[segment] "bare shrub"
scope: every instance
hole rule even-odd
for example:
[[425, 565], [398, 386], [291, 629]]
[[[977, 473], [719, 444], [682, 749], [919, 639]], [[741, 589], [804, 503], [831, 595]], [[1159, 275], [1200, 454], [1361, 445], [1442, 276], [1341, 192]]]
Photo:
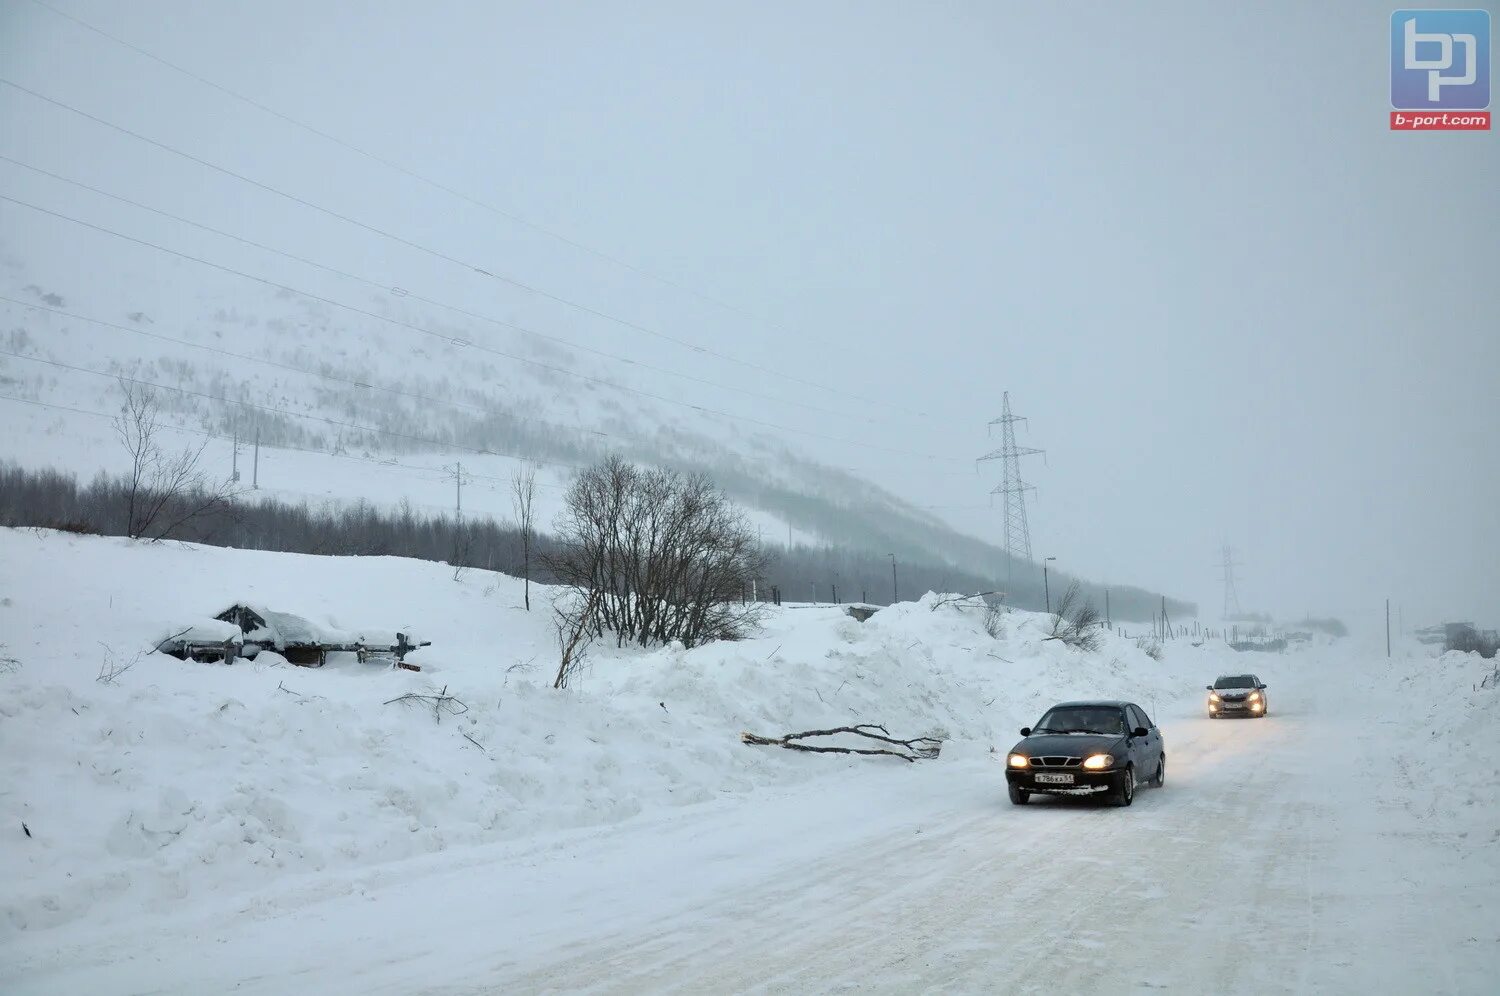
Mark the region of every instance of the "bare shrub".
[[593, 605], [589, 620], [595, 637], [612, 630], [619, 646], [629, 641], [645, 646], [677, 640], [690, 647], [716, 640], [740, 638], [759, 622], [761, 607], [740, 600], [764, 576], [765, 556], [743, 517], [705, 475], [635, 467], [616, 456], [583, 471], [570, 487], [557, 525], [559, 550], [544, 561], [559, 583], [575, 592], [575, 605]]
[[1157, 638], [1149, 636], [1141, 636], [1136, 638], [1135, 643], [1138, 648], [1149, 657], [1156, 661], [1161, 661], [1165, 655], [1161, 643]]
[[983, 622], [983, 628], [988, 635], [997, 639], [1001, 636], [1004, 628], [1004, 619], [1005, 613], [1003, 607], [998, 603], [989, 603], [986, 607]]
[[189, 523], [230, 511], [236, 493], [232, 481], [214, 481], [200, 466], [207, 439], [195, 449], [188, 447], [175, 454], [164, 453], [158, 439], [162, 426], [158, 420], [159, 406], [152, 390], [123, 379], [120, 383], [126, 402], [112, 424], [115, 432], [131, 461], [123, 496], [127, 537], [135, 539], [165, 540]]
[[599, 597], [597, 592], [591, 591], [581, 597], [572, 593], [563, 594], [553, 605], [555, 629], [561, 660], [552, 686], [556, 689], [566, 688], [573, 677], [581, 670], [596, 632], [596, 615]]
[[1056, 639], [1075, 649], [1087, 652], [1097, 651], [1103, 644], [1098, 627], [1101, 615], [1091, 599], [1082, 599], [1079, 583], [1075, 581], [1068, 587], [1059, 601], [1053, 618], [1049, 640]]

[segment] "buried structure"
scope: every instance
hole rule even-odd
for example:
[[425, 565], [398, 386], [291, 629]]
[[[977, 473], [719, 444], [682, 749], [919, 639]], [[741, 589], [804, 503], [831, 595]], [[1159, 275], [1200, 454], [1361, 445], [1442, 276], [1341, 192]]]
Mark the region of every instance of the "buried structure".
[[406, 661], [406, 655], [416, 649], [430, 645], [430, 641], [415, 641], [409, 633], [366, 630], [356, 633], [348, 633], [321, 626], [301, 616], [246, 603], [235, 603], [213, 617], [176, 632], [159, 642], [155, 647], [157, 651], [186, 660], [232, 663], [237, 657], [253, 658], [263, 650], [275, 651], [292, 664], [313, 667], [324, 666], [330, 653], [354, 653], [361, 662], [373, 660], [390, 661], [392, 665], [410, 670], [420, 670], [420, 666]]

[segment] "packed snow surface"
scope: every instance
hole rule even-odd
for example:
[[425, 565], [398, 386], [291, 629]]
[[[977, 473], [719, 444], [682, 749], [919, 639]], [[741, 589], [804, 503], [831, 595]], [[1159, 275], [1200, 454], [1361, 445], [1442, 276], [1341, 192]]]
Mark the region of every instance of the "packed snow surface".
[[[836, 606], [782, 606], [751, 639], [686, 650], [596, 647], [573, 688], [550, 688], [557, 657], [545, 588], [524, 611], [519, 579], [393, 558], [320, 558], [0, 529], [0, 855], [0, 992], [111, 992], [940, 991], [1076, 992], [1148, 987], [1197, 992], [1488, 992], [1500, 964], [1500, 785], [1491, 755], [1500, 723], [1489, 663], [1470, 655], [1369, 654], [1345, 641], [1283, 654], [1237, 654], [1220, 644], [1169, 643], [1160, 663], [1113, 633], [1093, 655], [1048, 640], [1044, 616], [1011, 612], [992, 637], [979, 610], [928, 596], [856, 622]], [[1130, 810], [1073, 800], [1006, 801], [1001, 761], [1018, 734], [1055, 701], [1092, 697], [1136, 700], [1161, 724], [1169, 758], [1167, 788], [1141, 791]], [[155, 641], [239, 601], [268, 605], [335, 631], [404, 630], [433, 642], [410, 656], [420, 674], [337, 655], [322, 669], [293, 668], [273, 652], [225, 667], [148, 653]], [[740, 730], [770, 735], [852, 723], [884, 723], [894, 735], [950, 738], [935, 762], [811, 755], [739, 743]], [[1265, 720], [1207, 720], [1202, 686], [1219, 674], [1250, 671], [1267, 681], [1273, 714]]]

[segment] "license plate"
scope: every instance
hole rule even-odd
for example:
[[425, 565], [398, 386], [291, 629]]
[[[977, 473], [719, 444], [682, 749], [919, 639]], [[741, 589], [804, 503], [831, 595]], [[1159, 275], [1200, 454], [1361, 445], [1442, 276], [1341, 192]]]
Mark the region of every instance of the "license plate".
[[1070, 773], [1038, 773], [1034, 775], [1036, 783], [1061, 784], [1072, 784], [1074, 781], [1074, 775]]

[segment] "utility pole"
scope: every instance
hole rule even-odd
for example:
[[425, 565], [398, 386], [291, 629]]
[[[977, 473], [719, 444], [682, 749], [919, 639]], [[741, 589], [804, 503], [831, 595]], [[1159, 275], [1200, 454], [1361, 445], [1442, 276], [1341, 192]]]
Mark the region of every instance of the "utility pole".
[[254, 445], [254, 452], [252, 478], [252, 489], [258, 489], [258, 462], [260, 442], [260, 429], [257, 424]]
[[239, 437], [238, 432], [238, 420], [236, 420], [233, 434], [232, 469], [231, 481], [236, 482], [240, 481], [240, 476], [237, 465]]
[[1112, 628], [1112, 621], [1110, 611], [1110, 594], [1109, 589], [1106, 588], [1105, 592], [1106, 612], [1106, 618], [1105, 623], [1107, 628]]
[[891, 558], [893, 591], [892, 602], [893, 606], [898, 600], [897, 577], [897, 567], [896, 560], [893, 553], [887, 554]]
[[1027, 420], [1011, 413], [1008, 391], [1002, 395], [1002, 415], [987, 424], [990, 431], [997, 424], [1002, 426], [1002, 447], [979, 457], [978, 461], [997, 459], [1002, 461], [1002, 482], [989, 492], [1002, 495], [1002, 510], [1004, 522], [1004, 542], [1007, 559], [1007, 590], [1013, 588], [1012, 561], [1018, 555], [1029, 560], [1031, 556], [1031, 546], [1025, 501], [1026, 493], [1036, 488], [1025, 484], [1020, 475], [1020, 457], [1044, 453], [1040, 449], [1017, 446], [1015, 439], [1015, 424]]
[[461, 462], [456, 462], [455, 478], [456, 480], [456, 521], [461, 521], [462, 515], [461, 497], [462, 489], [462, 476], [463, 474]]
[[1050, 615], [1050, 587], [1048, 579], [1047, 564], [1048, 562], [1056, 560], [1056, 557], [1047, 557], [1043, 559], [1044, 581], [1044, 591], [1046, 602], [1046, 610]]
[[1385, 604], [1385, 621], [1387, 652], [1387, 658], [1391, 657], [1390, 620], [1390, 605], [1388, 597]]
[[817, 605], [816, 592], [816, 584], [813, 580], [810, 584], [810, 588], [812, 595], [812, 604]]

